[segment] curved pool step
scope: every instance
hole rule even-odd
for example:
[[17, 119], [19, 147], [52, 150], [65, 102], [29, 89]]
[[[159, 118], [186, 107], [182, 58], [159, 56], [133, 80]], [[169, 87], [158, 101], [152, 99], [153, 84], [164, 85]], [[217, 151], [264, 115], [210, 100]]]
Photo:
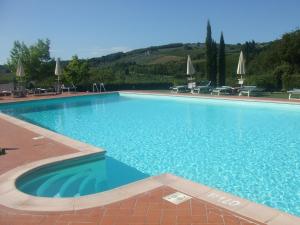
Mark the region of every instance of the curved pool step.
[[81, 183], [79, 188], [79, 192], [81, 196], [83, 195], [92, 194], [90, 193], [95, 193], [95, 187], [96, 179], [95, 175], [90, 175], [84, 179]]
[[72, 197], [78, 195], [79, 191], [80, 181], [81, 181], [89, 174], [89, 170], [85, 170], [85, 171], [78, 173], [74, 175], [67, 179], [61, 187], [59, 191], [58, 190], [58, 195], [64, 197]]
[[40, 185], [36, 192], [37, 196], [51, 197], [55, 196], [60, 189], [64, 182], [65, 178], [70, 176], [72, 174], [57, 174], [53, 176]]
[[50, 176], [52, 175], [44, 175], [44, 176], [33, 178], [30, 181], [26, 182], [22, 181], [18, 183], [18, 188], [27, 193], [29, 193], [35, 195], [36, 195], [37, 191], [38, 188], [45, 182], [52, 177]]

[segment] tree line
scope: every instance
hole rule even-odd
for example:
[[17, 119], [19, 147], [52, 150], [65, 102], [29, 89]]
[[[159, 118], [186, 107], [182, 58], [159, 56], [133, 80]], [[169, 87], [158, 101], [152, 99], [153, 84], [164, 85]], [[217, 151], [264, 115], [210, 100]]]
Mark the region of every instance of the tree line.
[[212, 32], [210, 23], [208, 20], [207, 27], [207, 32], [205, 44], [206, 46], [206, 69], [207, 79], [212, 82], [212, 85], [217, 86], [215, 85], [221, 86], [225, 85], [226, 79], [226, 62], [225, 47], [225, 43], [223, 33], [222, 31], [221, 33], [219, 45], [219, 50], [216, 42], [212, 37]]
[[[207, 27], [207, 31], [205, 43], [205, 52], [202, 44], [184, 44], [178, 43], [136, 50], [126, 53], [116, 53], [97, 58], [87, 59], [80, 59], [75, 54], [70, 61], [62, 61], [63, 73], [62, 80], [66, 83], [72, 83], [85, 89], [95, 82], [101, 82], [118, 86], [125, 84], [131, 85], [136, 88], [138, 84], [156, 84], [161, 87], [186, 82], [186, 54], [191, 54], [194, 65], [197, 72], [195, 76], [197, 81], [205, 79], [212, 81], [213, 85], [220, 86], [227, 84], [232, 85], [236, 85], [237, 79], [235, 72], [236, 70], [239, 50], [243, 50], [246, 60], [246, 65], [247, 69], [246, 80], [247, 84], [260, 86], [270, 90], [277, 90], [288, 89], [294, 87], [300, 87], [300, 30], [284, 34], [281, 39], [268, 43], [257, 43], [254, 41], [248, 41], [241, 45], [225, 45], [224, 36], [221, 32], [220, 39], [218, 45], [212, 36], [211, 26], [208, 20]], [[55, 81], [56, 77], [54, 76], [55, 60], [50, 54], [50, 40], [46, 39], [44, 40], [40, 39], [36, 43], [29, 45], [19, 41], [14, 42], [7, 65], [10, 70], [15, 74], [18, 58], [23, 63], [26, 76], [27, 84], [33, 86], [51, 86]], [[149, 58], [161, 57], [169, 51], [175, 51], [174, 55], [180, 56], [182, 60], [173, 60], [165, 62], [149, 63], [140, 63], [134, 59], [137, 57], [145, 57], [145, 53], [152, 52]]]

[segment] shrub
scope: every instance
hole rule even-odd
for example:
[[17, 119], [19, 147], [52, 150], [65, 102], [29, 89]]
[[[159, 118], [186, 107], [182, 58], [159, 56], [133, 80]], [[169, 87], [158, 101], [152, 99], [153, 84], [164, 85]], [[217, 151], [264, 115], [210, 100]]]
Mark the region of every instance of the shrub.
[[255, 85], [259, 87], [263, 88], [267, 91], [272, 91], [276, 90], [276, 80], [275, 80], [273, 75], [254, 75], [247, 77], [246, 75], [245, 79], [245, 85]]
[[293, 75], [285, 74], [285, 76], [284, 74], [282, 78], [283, 88], [285, 90], [289, 90], [293, 88], [300, 88], [300, 75]]

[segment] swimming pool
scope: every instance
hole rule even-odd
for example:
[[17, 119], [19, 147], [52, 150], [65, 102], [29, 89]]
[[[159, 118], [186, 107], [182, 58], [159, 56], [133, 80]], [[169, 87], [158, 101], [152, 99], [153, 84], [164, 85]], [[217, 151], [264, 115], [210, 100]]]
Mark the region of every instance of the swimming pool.
[[[105, 149], [107, 157], [120, 162], [146, 175], [155, 175], [163, 173], [172, 173], [200, 183], [226, 191], [247, 199], [289, 212], [296, 215], [300, 215], [300, 110], [300, 106], [296, 105], [204, 99], [198, 99], [183, 97], [167, 97], [146, 95], [124, 94], [118, 94], [87, 96], [10, 104], [0, 106], [0, 111], [73, 138]], [[113, 172], [110, 176], [116, 176]]]

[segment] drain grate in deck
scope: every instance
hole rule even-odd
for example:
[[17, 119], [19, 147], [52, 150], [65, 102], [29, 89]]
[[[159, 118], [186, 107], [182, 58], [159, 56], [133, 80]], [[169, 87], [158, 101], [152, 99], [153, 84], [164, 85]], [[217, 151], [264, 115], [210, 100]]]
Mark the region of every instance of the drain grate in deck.
[[177, 205], [186, 201], [192, 198], [192, 197], [185, 194], [178, 192], [176, 192], [174, 193], [163, 197], [163, 199], [172, 203], [176, 205]]

